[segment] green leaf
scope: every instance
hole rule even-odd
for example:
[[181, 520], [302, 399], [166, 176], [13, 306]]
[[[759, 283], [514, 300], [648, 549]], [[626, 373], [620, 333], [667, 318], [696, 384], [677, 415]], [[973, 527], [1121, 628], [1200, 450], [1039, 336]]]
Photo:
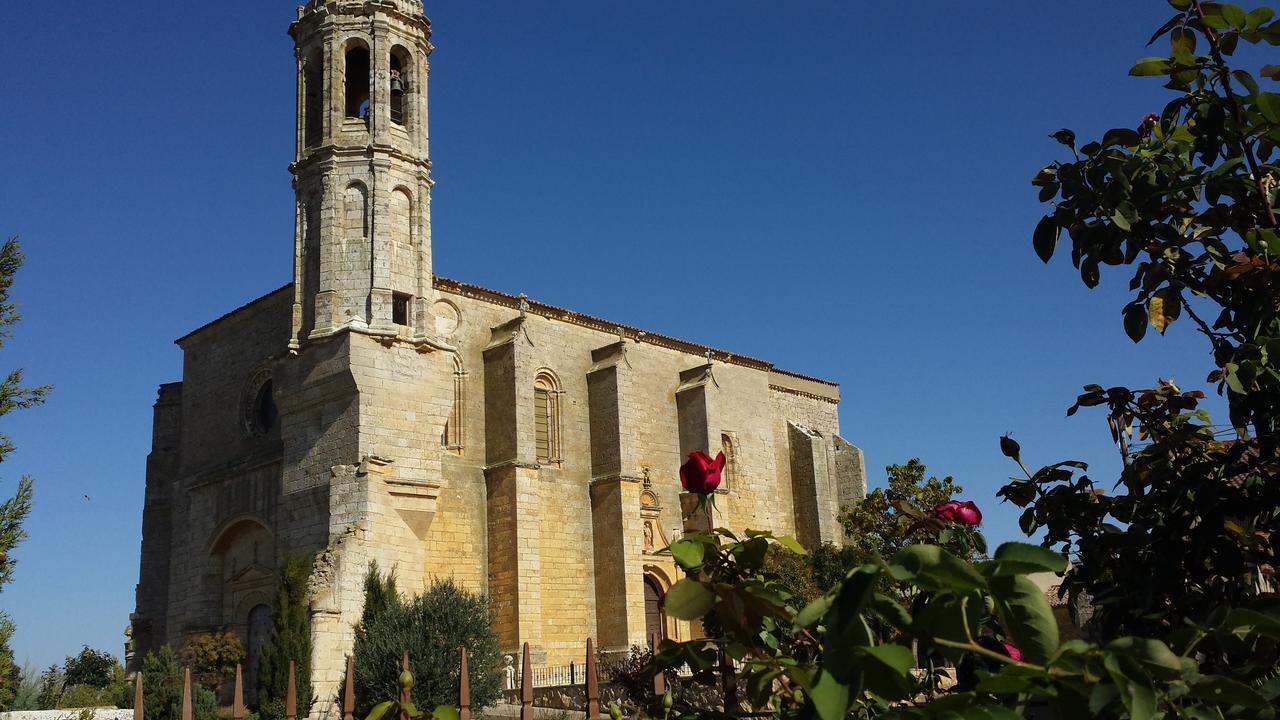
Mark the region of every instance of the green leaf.
[[843, 720], [855, 694], [860, 694], [860, 687], [857, 693], [848, 685], [841, 682], [825, 670], [819, 670], [814, 682], [813, 686], [808, 695], [809, 699], [821, 720]]
[[1043, 590], [1024, 575], [992, 577], [989, 582], [990, 591], [995, 603], [996, 612], [1010, 636], [1028, 661], [1043, 665], [1059, 646], [1059, 630], [1050, 606]]
[[833, 594], [825, 594], [808, 603], [796, 616], [794, 621], [797, 626], [807, 628], [815, 626], [826, 614], [834, 603], [835, 598]]
[[1123, 321], [1125, 332], [1132, 341], [1136, 343], [1143, 339], [1148, 325], [1148, 312], [1145, 306], [1136, 303], [1126, 306], [1123, 313]]
[[838, 589], [831, 607], [824, 619], [825, 630], [823, 641], [825, 651], [824, 666], [843, 682], [853, 682], [858, 671], [853, 657], [857, 647], [872, 645], [874, 638], [862, 614], [862, 610], [874, 587], [877, 574], [860, 570], [848, 577]]
[[1184, 53], [1191, 54], [1195, 52], [1196, 46], [1196, 35], [1191, 31], [1184, 27], [1178, 27], [1173, 29], [1170, 35], [1171, 48], [1174, 54]]
[[683, 578], [673, 585], [665, 597], [664, 604], [667, 614], [680, 620], [692, 620], [701, 618], [714, 607], [718, 597], [703, 584], [691, 578]]
[[683, 568], [687, 570], [695, 570], [702, 565], [705, 557], [706, 547], [703, 543], [680, 538], [670, 545], [669, 549], [676, 562]]
[[1237, 6], [1224, 3], [1221, 7], [1221, 15], [1230, 25], [1238, 29], [1245, 29], [1247, 26], [1247, 17], [1245, 12]]
[[874, 593], [871, 602], [873, 610], [884, 620], [894, 627], [905, 632], [911, 628], [913, 619], [909, 611], [898, 601], [886, 595], [879, 593]]
[[1220, 676], [1209, 676], [1190, 684], [1190, 696], [1210, 701], [1222, 705], [1233, 705], [1251, 709], [1268, 709], [1270, 705], [1266, 698], [1250, 687], [1234, 680]]
[[1129, 71], [1129, 75], [1134, 76], [1151, 76], [1168, 74], [1170, 66], [1170, 64], [1167, 58], [1153, 57], [1141, 58]]
[[1256, 634], [1280, 640], [1280, 620], [1269, 615], [1254, 610], [1243, 608], [1238, 608], [1230, 611], [1224, 620], [1223, 628], [1242, 636]]
[[1172, 678], [1181, 675], [1183, 669], [1180, 658], [1161, 640], [1125, 636], [1117, 639], [1107, 644], [1106, 649], [1113, 652], [1125, 653], [1135, 658], [1149, 670], [1162, 677]]
[[1000, 576], [1038, 572], [1047, 572], [1060, 573], [1065, 572], [1068, 564], [1066, 557], [1056, 551], [1040, 546], [1017, 542], [1007, 542], [997, 548], [993, 556], [995, 573], [984, 573], [989, 575]]
[[1263, 6], [1256, 9], [1248, 13], [1246, 17], [1246, 28], [1249, 30], [1255, 30], [1265, 23], [1269, 21], [1275, 16], [1275, 12], [1272, 8]]
[[1258, 109], [1269, 122], [1274, 123], [1280, 123], [1280, 94], [1268, 92], [1259, 92], [1256, 97], [1255, 102]]
[[1129, 221], [1119, 209], [1117, 209], [1112, 213], [1111, 218], [1112, 222], [1123, 231], [1131, 231], [1131, 226]]
[[[1259, 74], [1272, 80], [1280, 81], [1280, 65], [1267, 64], [1260, 69]], [[1257, 93], [1258, 88], [1255, 82], [1251, 90], [1251, 94]], [[1234, 78], [1238, 72], [1248, 77], [1247, 73], [1237, 70], [1232, 73]], [[1237, 77], [1237, 80], [1244, 84], [1244, 81]]]
[[374, 706], [366, 717], [366, 720], [380, 720], [393, 711], [393, 708], [398, 708], [398, 703], [395, 701], [385, 701]]
[[1104, 665], [1116, 686], [1122, 702], [1129, 713], [1131, 720], [1153, 720], [1156, 708], [1156, 698], [1150, 679], [1135, 660], [1125, 655], [1109, 654], [1104, 657]]
[[788, 536], [779, 536], [774, 538], [776, 542], [790, 550], [794, 553], [803, 556], [808, 555], [807, 551], [795, 538]]
[[891, 565], [907, 570], [909, 578], [914, 577], [918, 584], [927, 589], [940, 590], [947, 589], [961, 591], [985, 589], [986, 581], [972, 566], [935, 545], [912, 545], [898, 552], [891, 561]]
[[1042, 218], [1037, 225], [1033, 235], [1033, 247], [1037, 255], [1044, 263], [1048, 263], [1052, 256], [1060, 233], [1060, 229], [1053, 217], [1049, 215]]
[[432, 712], [432, 717], [436, 720], [459, 720], [459, 714], [456, 708], [449, 705], [438, 705]]
[[896, 644], [883, 645], [860, 648], [859, 653], [862, 657], [866, 690], [889, 700], [896, 700], [908, 697], [913, 687], [913, 683], [910, 675], [915, 659], [910, 649]]

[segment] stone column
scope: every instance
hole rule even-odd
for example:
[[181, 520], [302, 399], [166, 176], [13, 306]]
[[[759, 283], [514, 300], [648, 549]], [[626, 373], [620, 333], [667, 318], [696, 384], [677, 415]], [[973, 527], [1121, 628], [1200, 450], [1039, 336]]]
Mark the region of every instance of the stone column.
[[790, 464], [793, 489], [796, 532], [797, 540], [810, 549], [825, 543], [837, 541], [837, 529], [836, 514], [833, 510], [838, 500], [831, 482], [828, 460], [827, 443], [821, 433], [792, 422], [788, 422], [788, 432], [790, 451]]
[[637, 398], [633, 388], [632, 370], [626, 356], [626, 341], [619, 341], [592, 351], [593, 366], [587, 374], [592, 476], [591, 491], [598, 646], [605, 652], [624, 652], [633, 644], [643, 645], [646, 631], [645, 624], [643, 565], [643, 531], [640, 514], [641, 479], [633, 474], [637, 461]]
[[[706, 363], [681, 372], [679, 376], [680, 384], [675, 394], [677, 410], [681, 463], [692, 452], [699, 451], [711, 454], [711, 449], [719, 446], [719, 423], [717, 419], [717, 408], [716, 397], [719, 391], [719, 386], [714, 376], [712, 363]], [[727, 498], [723, 493], [718, 496], [718, 504], [713, 523], [728, 528], [729, 519]], [[682, 494], [682, 511], [685, 502]]]
[[525, 318], [521, 316], [493, 328], [491, 341], [484, 351], [484, 402], [485, 412], [489, 595], [496, 616], [499, 641], [503, 653], [515, 653], [522, 642], [528, 642], [535, 656], [546, 657], [542, 644], [542, 618], [538, 475], [533, 436], [533, 376], [532, 345], [524, 328]]

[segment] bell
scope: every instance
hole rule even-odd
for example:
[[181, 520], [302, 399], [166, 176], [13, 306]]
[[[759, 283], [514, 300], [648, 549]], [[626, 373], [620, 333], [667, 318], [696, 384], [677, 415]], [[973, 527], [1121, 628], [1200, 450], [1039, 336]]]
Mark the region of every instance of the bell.
[[404, 92], [404, 88], [400, 76], [397, 74], [392, 74], [390, 81], [390, 89], [393, 94], [400, 94]]

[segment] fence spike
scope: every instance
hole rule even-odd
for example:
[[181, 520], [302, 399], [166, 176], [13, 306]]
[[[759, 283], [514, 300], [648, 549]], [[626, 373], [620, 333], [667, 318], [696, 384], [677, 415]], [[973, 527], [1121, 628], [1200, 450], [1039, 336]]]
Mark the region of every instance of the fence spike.
[[134, 720], [143, 720], [144, 714], [143, 672], [139, 671], [135, 676], [134, 699]]
[[245, 708], [243, 694], [243, 677], [241, 664], [237, 663], [235, 673], [235, 678], [233, 695], [232, 716], [232, 720], [244, 720], [245, 714]]
[[291, 659], [288, 666], [286, 698], [285, 699], [285, 720], [296, 720], [297, 710], [296, 671], [295, 662]]
[[460, 720], [471, 720], [471, 716], [470, 703], [471, 703], [470, 692], [468, 657], [466, 647], [462, 645], [461, 650], [461, 658], [459, 688]]
[[184, 669], [184, 674], [181, 707], [181, 720], [193, 720], [192, 701], [192, 691], [190, 669]]
[[592, 641], [589, 637], [586, 642], [586, 693], [587, 699], [586, 720], [600, 720], [600, 702], [596, 660]]
[[[662, 697], [667, 691], [665, 673], [659, 668], [653, 676], [653, 691], [655, 696]], [[653, 654], [656, 655], [658, 651], [659, 641], [659, 636], [655, 633], [650, 636], [650, 640]]]
[[521, 682], [521, 699], [520, 720], [533, 720], [533, 688], [529, 645], [526, 641], [523, 645], [523, 652]]
[[[399, 720], [410, 720], [407, 711], [405, 707], [411, 702], [410, 687], [401, 687], [400, 696], [400, 707]], [[402, 672], [410, 672], [409, 655], [407, 650], [402, 653]]]
[[355, 699], [354, 696], [354, 663], [353, 656], [347, 655], [347, 669], [344, 689], [343, 720], [354, 720]]

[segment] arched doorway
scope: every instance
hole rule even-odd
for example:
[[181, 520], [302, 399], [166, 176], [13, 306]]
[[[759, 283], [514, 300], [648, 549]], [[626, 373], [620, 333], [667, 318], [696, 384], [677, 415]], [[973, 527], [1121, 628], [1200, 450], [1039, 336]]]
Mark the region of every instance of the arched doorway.
[[665, 614], [663, 607], [664, 594], [658, 582], [653, 578], [646, 575], [644, 579], [645, 605], [646, 639], [651, 640], [656, 637], [659, 641], [667, 637], [666, 629]]

